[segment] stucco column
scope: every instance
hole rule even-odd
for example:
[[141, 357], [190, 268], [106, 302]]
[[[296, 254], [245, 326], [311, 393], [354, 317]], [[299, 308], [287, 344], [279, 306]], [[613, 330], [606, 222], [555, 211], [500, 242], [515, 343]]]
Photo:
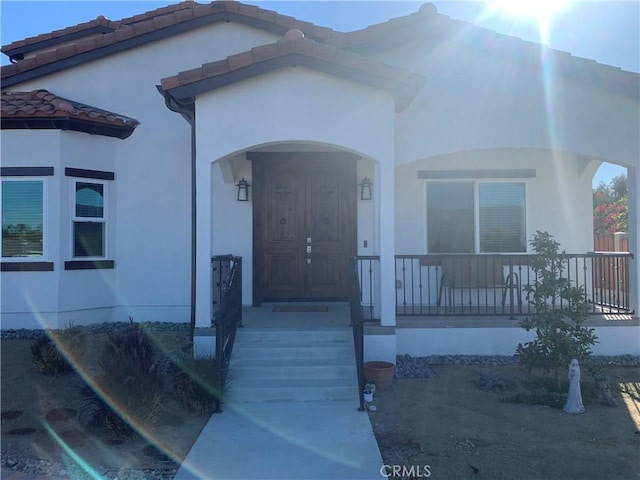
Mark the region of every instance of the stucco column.
[[209, 162], [197, 159], [196, 166], [196, 289], [196, 328], [211, 327], [211, 280], [210, 276], [211, 260], [211, 166]]
[[640, 262], [638, 258], [639, 251], [638, 248], [638, 239], [640, 239], [640, 224], [638, 221], [638, 213], [640, 210], [640, 197], [638, 193], [640, 190], [640, 177], [638, 174], [637, 167], [627, 167], [628, 196], [628, 207], [629, 251], [634, 253], [634, 258], [631, 262], [629, 274], [630, 288], [630, 307], [636, 311], [636, 315], [640, 314], [639, 310], [640, 292]]
[[395, 202], [394, 197], [394, 178], [395, 170], [393, 160], [377, 163], [376, 179], [379, 187], [377, 198], [379, 212], [380, 252], [380, 310], [381, 326], [396, 326], [395, 303], [395, 250], [394, 215]]

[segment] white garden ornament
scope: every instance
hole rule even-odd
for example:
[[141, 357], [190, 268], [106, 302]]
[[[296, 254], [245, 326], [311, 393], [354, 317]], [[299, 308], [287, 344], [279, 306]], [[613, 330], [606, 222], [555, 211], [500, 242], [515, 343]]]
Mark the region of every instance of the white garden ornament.
[[570, 364], [568, 373], [569, 383], [569, 389], [566, 403], [563, 409], [564, 413], [575, 414], [581, 414], [585, 412], [585, 409], [582, 400], [580, 384], [580, 368], [577, 360], [573, 359]]

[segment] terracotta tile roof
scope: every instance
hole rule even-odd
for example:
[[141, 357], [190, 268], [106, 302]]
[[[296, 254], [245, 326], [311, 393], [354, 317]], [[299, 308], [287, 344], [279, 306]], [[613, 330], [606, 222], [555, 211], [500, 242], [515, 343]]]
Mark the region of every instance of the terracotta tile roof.
[[27, 92], [2, 92], [0, 104], [0, 115], [3, 129], [41, 128], [72, 130], [121, 138], [126, 138], [132, 134], [139, 122], [132, 118], [60, 97], [44, 89]]
[[440, 29], [449, 17], [439, 14], [435, 6], [430, 3], [424, 3], [417, 12], [400, 17], [392, 18], [387, 21], [327, 39], [327, 43], [340, 48], [357, 48], [362, 47], [367, 48], [382, 43], [389, 45], [405, 42], [416, 38], [416, 33], [431, 34]]
[[[0, 49], [4, 53], [10, 54], [18, 49], [40, 50], [46, 44], [52, 49], [1, 68], [1, 76], [2, 80], [9, 80], [24, 73], [65, 61], [65, 66], [69, 66], [69, 59], [93, 52], [97, 56], [105, 55], [138, 45], [133, 41], [143, 42], [155, 40], [164, 30], [167, 36], [173, 33], [171, 29], [181, 26], [187, 29], [190, 25], [199, 26], [205, 22], [225, 21], [229, 20], [249, 23], [258, 27], [269, 30], [280, 35], [293, 28], [303, 31], [307, 37], [319, 40], [325, 40], [342, 34], [329, 28], [322, 27], [265, 9], [232, 1], [221, 0], [205, 4], [187, 1], [154, 10], [138, 15], [113, 22], [101, 17], [86, 23], [9, 44]], [[55, 47], [63, 41], [67, 42], [70, 34], [81, 35], [84, 31], [87, 35], [78, 37], [70, 45]], [[102, 34], [96, 35], [92, 29], [98, 26], [112, 31], [104, 30]], [[77, 59], [78, 64], [97, 57]], [[24, 79], [18, 79], [14, 81], [9, 81], [9, 85], [18, 83]], [[41, 74], [51, 73], [49, 69]]]
[[[447, 41], [463, 31], [467, 46], [496, 55], [515, 57], [520, 64], [526, 61], [539, 62], [539, 44], [536, 55], [521, 55], [530, 43], [515, 37], [511, 37], [439, 14], [433, 4], [425, 4], [415, 13], [347, 33], [339, 32], [272, 11], [234, 1], [220, 0], [211, 3], [199, 4], [192, 1], [186, 1], [116, 21], [111, 21], [103, 17], [64, 29], [12, 43], [0, 49], [0, 51], [19, 58], [26, 53], [40, 51], [34, 56], [0, 68], [0, 77], [5, 88], [98, 58], [121, 51], [211, 22], [222, 21], [239, 21], [282, 35], [289, 29], [299, 29], [309, 38], [343, 49], [364, 53], [380, 48], [392, 47], [417, 38], [429, 38], [436, 42]], [[547, 48], [548, 60], [554, 63], [557, 72], [583, 82], [604, 86], [638, 98], [638, 74]]]
[[279, 41], [253, 48], [249, 51], [230, 56], [225, 59], [205, 64], [197, 68], [181, 72], [176, 75], [162, 79], [160, 88], [172, 96], [183, 101], [198, 93], [216, 88], [284, 66], [301, 64], [361, 83], [390, 91], [396, 97], [396, 109], [400, 111], [406, 108], [424, 82], [424, 78], [405, 69], [380, 62], [352, 52], [346, 51], [305, 38], [299, 30], [291, 30]]
[[13, 58], [17, 51], [19, 56], [28, 51], [36, 50], [46, 43], [56, 39], [60, 39], [60, 41], [65, 41], [71, 36], [78, 38], [83, 36], [87, 36], [99, 31], [104, 32], [112, 31], [119, 27], [118, 22], [113, 22], [107, 19], [103, 16], [98, 16], [96, 19], [73, 26], [21, 40], [15, 41], [0, 48], [0, 51]]
[[444, 43], [456, 38], [464, 40], [465, 48], [473, 49], [494, 56], [506, 57], [521, 65], [529, 63], [535, 68], [540, 68], [540, 56], [541, 48], [545, 52], [546, 62], [554, 68], [556, 73], [579, 82], [594, 85], [598, 88], [608, 88], [618, 93], [637, 98], [640, 94], [640, 82], [638, 73], [625, 71], [617, 67], [599, 63], [593, 60], [575, 56], [570, 53], [550, 48], [512, 36], [498, 33], [492, 30], [464, 21], [453, 19], [446, 15], [439, 13], [433, 4], [427, 3], [422, 5], [417, 12], [327, 39], [326, 43], [340, 48], [362, 53], [367, 53], [379, 49], [391, 48], [400, 44], [417, 40]]

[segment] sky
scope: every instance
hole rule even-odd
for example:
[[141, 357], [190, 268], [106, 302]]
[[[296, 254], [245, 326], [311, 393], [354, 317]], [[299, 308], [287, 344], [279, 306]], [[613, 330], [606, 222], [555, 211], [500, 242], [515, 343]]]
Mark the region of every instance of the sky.
[[[640, 73], [640, 0], [614, 1], [572, 1], [557, 12], [548, 23], [548, 28], [542, 30], [536, 17], [495, 7], [496, 3], [457, 1], [432, 1], [440, 13], [509, 35], [544, 44], [556, 49], [569, 52], [575, 56], [588, 58], [632, 72]], [[117, 1], [85, 0], [60, 1], [0, 0], [0, 43], [4, 45], [19, 40], [91, 20], [100, 15], [115, 20], [178, 2], [180, 0], [168, 1], [121, 0]], [[244, 0], [244, 3], [256, 5], [339, 31], [355, 30], [396, 17], [416, 12], [424, 2], [394, 1], [258, 1]], [[594, 187], [601, 181], [607, 181], [627, 170], [623, 168], [604, 163], [594, 178]], [[567, 0], [529, 0], [528, 4], [538, 6], [546, 2], [558, 5]], [[8, 57], [1, 55], [3, 65], [8, 64]], [[518, 0], [508, 0], [501, 3], [512, 4]], [[203, 4], [209, 0], [198, 0]]]

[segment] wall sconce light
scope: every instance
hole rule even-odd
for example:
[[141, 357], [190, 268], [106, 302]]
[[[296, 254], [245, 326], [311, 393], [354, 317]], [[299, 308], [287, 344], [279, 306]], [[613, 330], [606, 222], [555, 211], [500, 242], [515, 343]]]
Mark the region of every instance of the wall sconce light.
[[237, 201], [241, 201], [246, 202], [249, 200], [249, 189], [250, 185], [246, 180], [243, 176], [237, 185], [238, 189], [237, 194]]
[[372, 198], [372, 184], [371, 180], [367, 177], [364, 177], [359, 185], [360, 185], [361, 189], [360, 190], [360, 196], [361, 200], [371, 200]]

